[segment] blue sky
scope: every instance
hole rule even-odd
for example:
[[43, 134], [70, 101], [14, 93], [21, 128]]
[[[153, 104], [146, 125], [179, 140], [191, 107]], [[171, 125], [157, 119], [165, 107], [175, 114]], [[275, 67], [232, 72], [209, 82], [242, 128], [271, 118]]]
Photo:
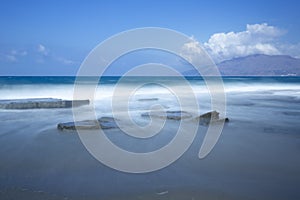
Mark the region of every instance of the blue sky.
[[[54, 1], [40, 1], [27, 0], [29, 1], [2, 0], [0, 8], [0, 75], [75, 75], [80, 64], [88, 53], [99, 43], [109, 37], [122, 31], [135, 28], [153, 26], [173, 29], [190, 36], [204, 45], [215, 60], [220, 61], [232, 58], [256, 53], [275, 54], [286, 54], [296, 57], [300, 57], [300, 19], [300, 3], [296, 1], [264, 1], [260, 0], [246, 1], [213, 1], [188, 0], [184, 1], [152, 0], [126, 1], [122, 0], [100, 1]], [[238, 46], [241, 48], [232, 50], [232, 46]]]

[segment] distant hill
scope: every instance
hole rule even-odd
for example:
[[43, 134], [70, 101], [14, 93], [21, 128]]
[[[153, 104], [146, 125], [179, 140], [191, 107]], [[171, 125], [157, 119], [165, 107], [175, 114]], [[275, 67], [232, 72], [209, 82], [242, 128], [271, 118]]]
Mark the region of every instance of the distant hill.
[[295, 75], [300, 76], [300, 59], [297, 59], [290, 56], [280, 55], [276, 55], [272, 56], [268, 55], [256, 54], [258, 55], [252, 55], [244, 57], [236, 58], [226, 61], [224, 61], [218, 64], [219, 69], [222, 75]]
[[[229, 76], [248, 76], [252, 75], [257, 76], [300, 76], [300, 59], [294, 58], [290, 56], [280, 55], [272, 55], [274, 56], [259, 54], [255, 54], [257, 55], [252, 55], [244, 57], [234, 58], [230, 60], [224, 61], [218, 64], [217, 65], [221, 74]], [[183, 73], [187, 76], [192, 76], [198, 73], [194, 70], [190, 70]]]

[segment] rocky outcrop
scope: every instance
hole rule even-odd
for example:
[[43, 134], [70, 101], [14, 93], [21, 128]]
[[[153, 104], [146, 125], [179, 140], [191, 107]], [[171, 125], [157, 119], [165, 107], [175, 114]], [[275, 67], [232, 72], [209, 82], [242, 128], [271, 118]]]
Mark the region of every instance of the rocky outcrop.
[[77, 107], [85, 105], [89, 105], [90, 101], [88, 100], [66, 100], [51, 98], [37, 98], [35, 99], [22, 99], [4, 100], [0, 100], [0, 109], [36, 109], [47, 108], [45, 109], [54, 108], [66, 108]]
[[[168, 111], [164, 112], [160, 111], [158, 112], [152, 111], [154, 112], [149, 112], [141, 114], [142, 117], [153, 117], [160, 118], [164, 119], [165, 118], [169, 120], [181, 120], [191, 118], [194, 116], [192, 114], [185, 111]], [[230, 120], [226, 117], [227, 118], [220, 118], [219, 113], [220, 112], [215, 111], [211, 111], [201, 115], [198, 117], [195, 118], [198, 119], [200, 125], [208, 125], [214, 123], [228, 122]]]
[[114, 118], [112, 117], [102, 117], [97, 120], [87, 120], [75, 122], [73, 122], [59, 123], [57, 126], [58, 129], [63, 131], [64, 130], [83, 130], [102, 129], [107, 129], [118, 128]]
[[140, 116], [144, 117], [148, 117], [152, 116], [150, 117], [165, 118], [171, 120], [180, 120], [190, 118], [193, 116], [189, 113], [184, 111], [167, 111], [165, 112], [158, 112], [144, 113]]
[[220, 123], [229, 122], [229, 120], [226, 116], [226, 118], [220, 118], [219, 116], [219, 112], [215, 111], [210, 111], [212, 112], [208, 112], [199, 116], [198, 119], [199, 119], [199, 123], [202, 125], [208, 125], [212, 123]]
[[[116, 122], [119, 119], [116, 119], [112, 117], [102, 117], [96, 120], [86, 120], [74, 122], [59, 123], [57, 126], [58, 129], [63, 131], [64, 130], [83, 130], [104, 129], [108, 129], [119, 128]], [[165, 112], [156, 112], [144, 113], [140, 116], [145, 117], [155, 117], [163, 119], [174, 120], [181, 120], [190, 118], [194, 119], [190, 113], [183, 111], [167, 111]], [[208, 125], [214, 123], [228, 122], [230, 120], [227, 118], [221, 118], [219, 117], [219, 113], [216, 111], [212, 111], [207, 113], [206, 113], [198, 117], [200, 125]]]

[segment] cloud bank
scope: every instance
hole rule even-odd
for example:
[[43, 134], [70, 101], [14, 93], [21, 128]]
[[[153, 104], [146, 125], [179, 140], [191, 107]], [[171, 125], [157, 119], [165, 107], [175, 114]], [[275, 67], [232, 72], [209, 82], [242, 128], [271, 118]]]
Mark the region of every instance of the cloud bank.
[[201, 58], [205, 52], [204, 52], [202, 47], [201, 49], [201, 44], [193, 37], [191, 37], [190, 40], [190, 42], [185, 43], [182, 47], [180, 55], [186, 59], [187, 61], [191, 62], [195, 62], [196, 58], [198, 60], [201, 60]]
[[221, 61], [230, 59], [236, 57], [240, 57], [255, 54], [259, 54], [274, 55], [283, 54], [282, 49], [277, 45], [277, 41], [279, 37], [285, 34], [285, 31], [276, 27], [268, 25], [266, 22], [261, 24], [247, 24], [245, 31], [238, 32], [218, 33], [212, 35], [207, 42], [204, 43], [204, 47], [206, 51], [210, 54], [215, 61]]

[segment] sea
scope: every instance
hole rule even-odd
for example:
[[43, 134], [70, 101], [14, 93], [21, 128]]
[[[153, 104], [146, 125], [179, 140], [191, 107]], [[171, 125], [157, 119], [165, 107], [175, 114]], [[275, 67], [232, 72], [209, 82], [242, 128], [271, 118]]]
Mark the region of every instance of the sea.
[[[10, 110], [0, 109], [0, 199], [144, 199], [300, 199], [300, 77], [256, 77], [230, 76], [218, 78], [222, 91], [217, 90], [225, 95], [224, 108], [219, 116], [229, 118], [229, 122], [225, 123], [220, 138], [210, 153], [204, 159], [199, 159], [198, 153], [208, 127], [199, 125], [196, 137], [186, 152], [176, 161], [162, 169], [146, 173], [127, 173], [110, 168], [93, 157], [81, 142], [76, 131], [59, 131], [56, 124], [74, 121], [72, 108]], [[73, 101], [76, 84], [94, 88], [92, 98], [82, 93], [81, 99], [90, 99], [97, 117], [113, 116], [113, 106], [124, 101], [128, 107], [121, 112], [128, 112], [134, 122], [142, 126], [148, 125], [149, 119], [140, 116], [144, 113], [150, 112], [153, 107], [158, 105], [166, 111], [182, 111], [181, 95], [184, 99], [195, 98], [199, 106], [197, 110], [185, 108], [196, 116], [213, 110], [212, 96], [215, 91], [211, 91], [204, 77], [185, 77], [186, 82], [174, 77], [127, 77], [121, 84], [122, 77], [82, 77], [78, 83], [78, 77], [68, 76], [44, 77], [2, 76], [0, 80], [0, 101], [5, 100], [41, 98], [55, 98]], [[110, 140], [122, 148], [135, 152], [144, 152], [151, 151], [164, 147], [175, 135], [180, 121], [169, 120], [162, 131], [155, 136], [148, 139], [131, 138], [117, 129], [107, 130], [105, 133]], [[88, 106], [80, 106], [76, 111], [84, 114]], [[192, 94], [185, 90], [186, 83], [191, 88]], [[211, 81], [216, 77], [208, 77]], [[134, 89], [128, 93], [128, 88]]]

